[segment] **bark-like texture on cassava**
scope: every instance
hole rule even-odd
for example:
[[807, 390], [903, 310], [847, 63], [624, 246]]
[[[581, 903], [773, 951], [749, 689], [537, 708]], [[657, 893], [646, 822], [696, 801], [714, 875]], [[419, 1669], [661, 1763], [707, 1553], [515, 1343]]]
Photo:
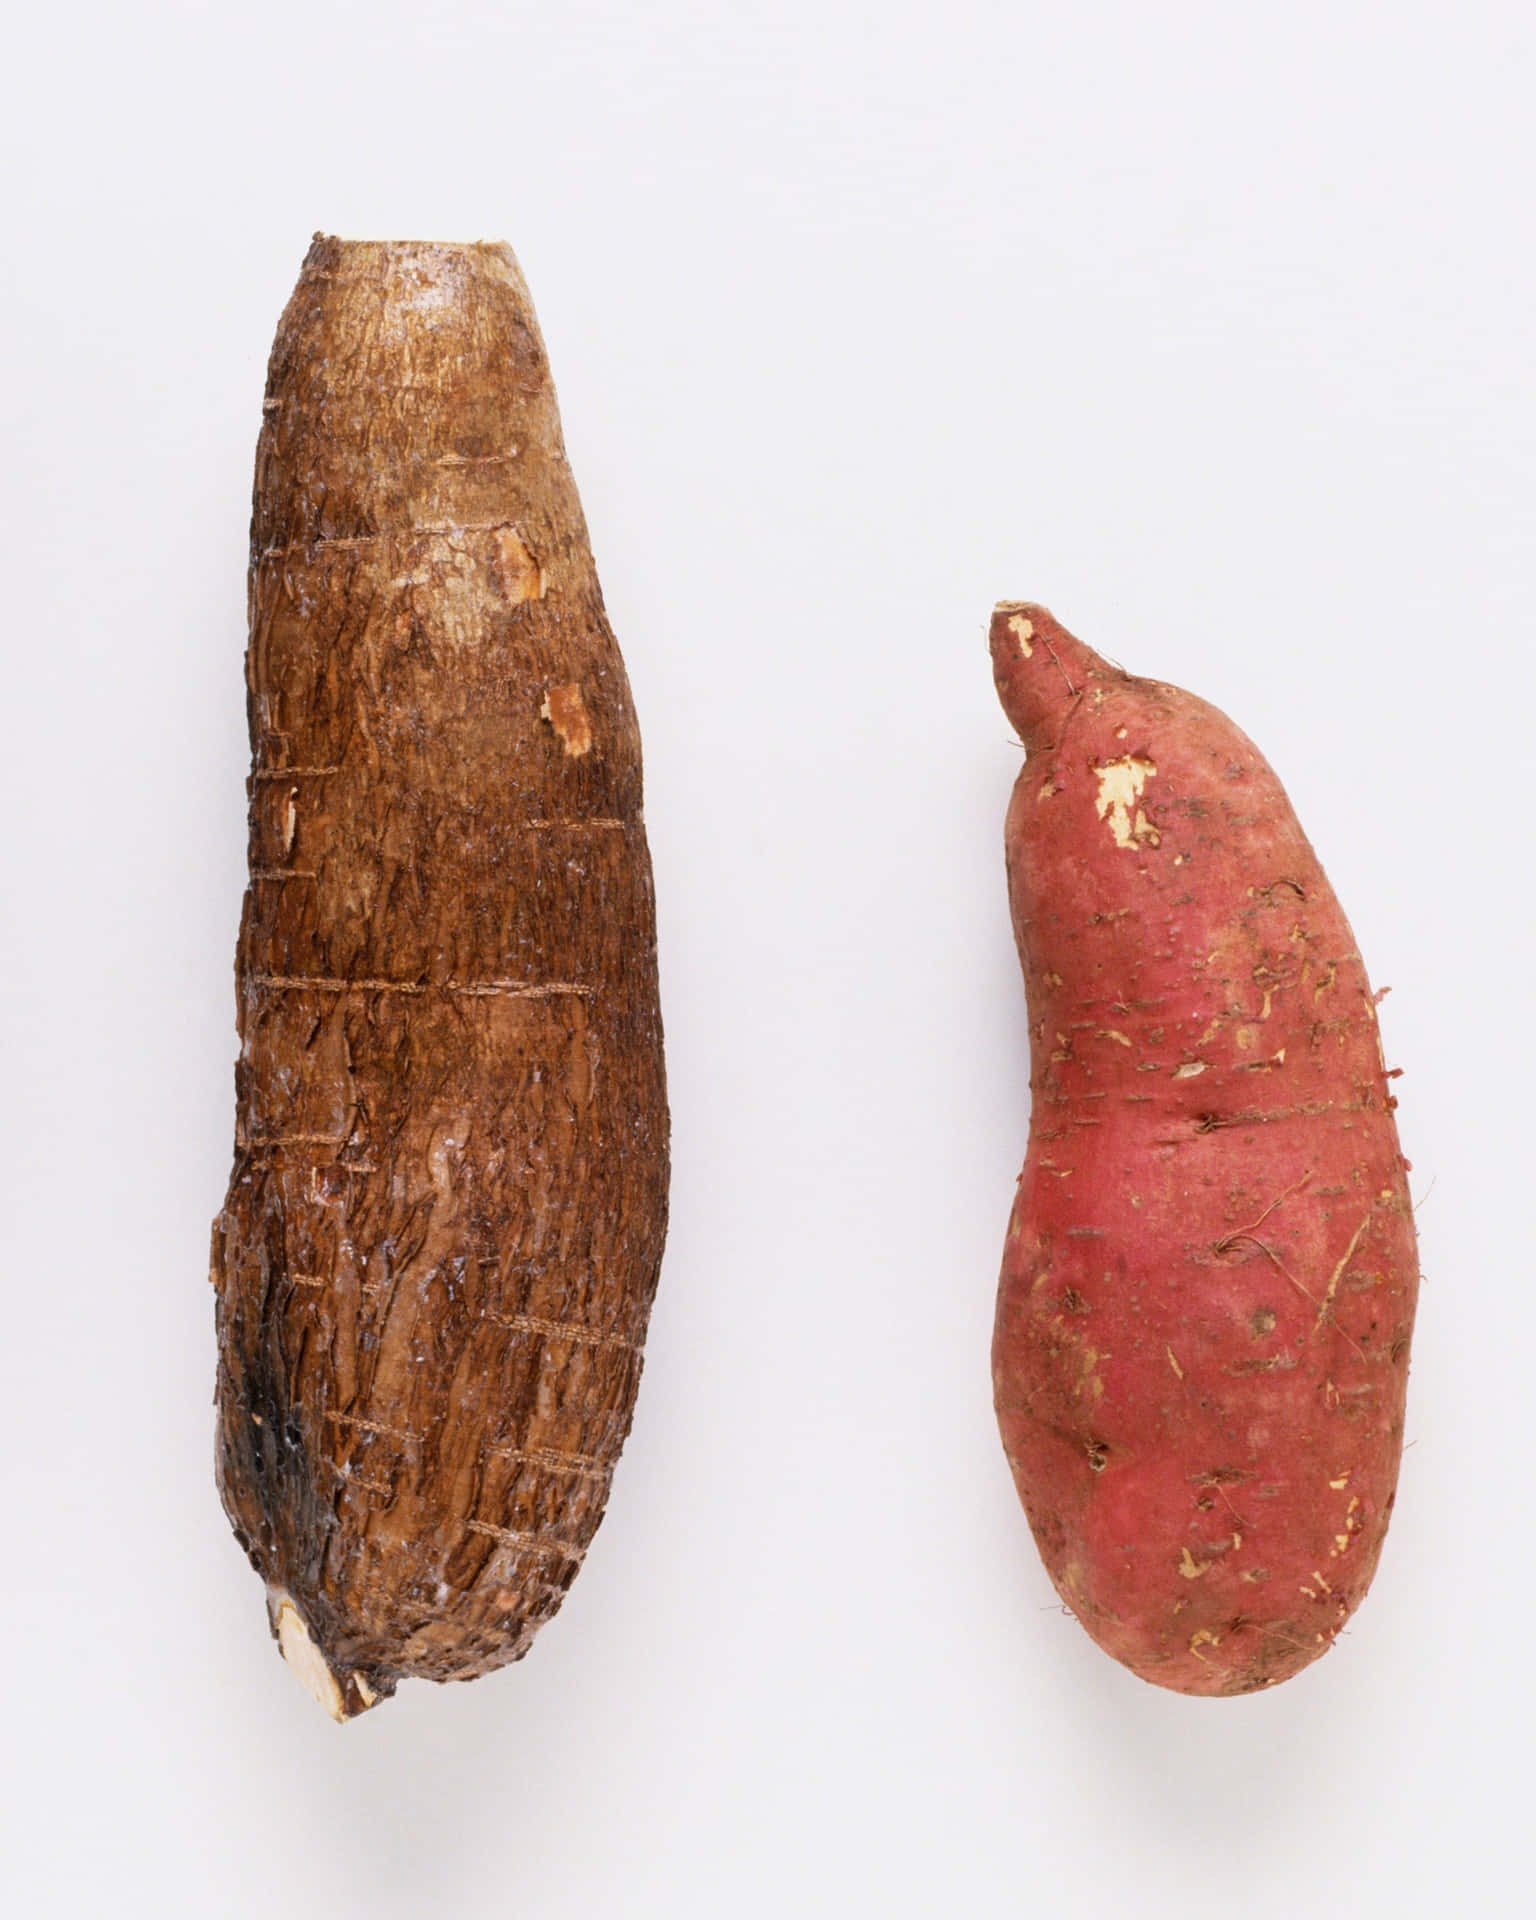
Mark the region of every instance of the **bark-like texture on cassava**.
[[316, 240], [275, 338], [256, 465], [250, 582], [250, 873], [236, 961], [239, 1037], [235, 1166], [212, 1240], [219, 1340], [219, 1484], [238, 1537], [263, 1578], [282, 1647], [339, 1718], [360, 1711], [406, 1676], [466, 1680], [521, 1656], [570, 1586], [600, 1519], [631, 1416], [665, 1229], [668, 1134], [639, 737], [624, 668], [605, 614], [531, 299], [505, 246]]
[[1182, 690], [1125, 674], [1078, 641], [1037, 605], [1006, 603], [992, 617], [991, 648], [1001, 702], [1028, 750], [1007, 815], [1010, 901], [1027, 990], [1033, 1067], [1031, 1134], [1003, 1257], [993, 1356], [995, 1399], [1005, 1447], [1039, 1550], [1063, 1600], [1101, 1646], [1147, 1680], [1191, 1694], [1238, 1694], [1286, 1679], [1328, 1648], [1370, 1584], [1394, 1499], [1417, 1276], [1415, 1233], [1371, 991], [1348, 924], [1274, 774], [1249, 740], [1219, 712]]

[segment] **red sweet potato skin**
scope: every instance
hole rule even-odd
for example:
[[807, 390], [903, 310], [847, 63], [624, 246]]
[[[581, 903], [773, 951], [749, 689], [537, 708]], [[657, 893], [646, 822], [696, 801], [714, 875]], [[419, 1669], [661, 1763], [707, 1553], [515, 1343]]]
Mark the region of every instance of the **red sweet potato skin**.
[[994, 1396], [1005, 1449], [1041, 1555], [1062, 1598], [1098, 1644], [1146, 1680], [1189, 1694], [1240, 1694], [1289, 1678], [1330, 1646], [1370, 1584], [1395, 1496], [1418, 1273], [1413, 1219], [1370, 987], [1347, 922], [1271, 768], [1226, 716], [1188, 693], [1113, 668], [1036, 605], [1008, 602], [994, 612], [990, 641], [1000, 699], [1029, 751], [1007, 814], [1010, 901], [1028, 998], [1032, 1063], [1031, 1135], [1005, 1244], [993, 1343]]

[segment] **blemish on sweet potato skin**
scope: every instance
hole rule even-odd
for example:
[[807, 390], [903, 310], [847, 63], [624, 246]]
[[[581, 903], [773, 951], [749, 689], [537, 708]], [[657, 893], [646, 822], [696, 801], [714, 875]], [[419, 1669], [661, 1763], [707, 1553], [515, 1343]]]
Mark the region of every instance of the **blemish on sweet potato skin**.
[[[1004, 1445], [1042, 1556], [1063, 1599], [1101, 1646], [1145, 1679], [1188, 1694], [1242, 1694], [1286, 1679], [1327, 1650], [1371, 1583], [1395, 1494], [1418, 1275], [1414, 1225], [1370, 986], [1347, 922], [1273, 772], [1238, 728], [1196, 696], [1115, 669], [1032, 603], [999, 606], [990, 633], [998, 692], [1027, 749], [1005, 828], [1010, 898], [1027, 993], [1033, 1053], [1030, 1143], [1005, 1243], [993, 1349], [994, 1394]], [[1060, 1309], [1072, 1293], [1093, 1299], [1091, 1324]], [[1094, 1397], [1083, 1395], [1084, 1349], [1092, 1342]]]

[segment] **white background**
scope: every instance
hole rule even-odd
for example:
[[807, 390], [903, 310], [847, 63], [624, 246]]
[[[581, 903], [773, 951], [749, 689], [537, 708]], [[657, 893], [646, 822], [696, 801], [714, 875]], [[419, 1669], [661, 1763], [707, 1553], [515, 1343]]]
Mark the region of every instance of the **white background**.
[[[1532, 1498], [1532, 608], [1536, 594], [1529, 8], [1510, 4], [689, 4], [172, 4], [33, 7], [6, 32], [4, 330], [3, 1217], [4, 1786], [0, 1872], [14, 1914], [393, 1920], [965, 1915], [967, 1920], [1525, 1913], [1530, 1877]], [[234, 938], [244, 875], [243, 548], [266, 349], [313, 228], [359, 236], [511, 239], [535, 291], [606, 590], [645, 726], [675, 1133], [674, 1221], [635, 1431], [587, 1569], [526, 1663], [469, 1687], [415, 1686], [345, 1730], [327, 1723], [282, 1666], [211, 1484], [209, 1231], [231, 1154]], [[1334, 1654], [1270, 1696], [1206, 1703], [1159, 1693], [1118, 1670], [1052, 1603], [994, 1436], [987, 1363], [993, 1281], [1028, 1116], [1023, 1005], [1002, 894], [1000, 821], [1018, 757], [989, 685], [984, 618], [998, 596], [1035, 597], [1130, 667], [1197, 688], [1259, 737], [1329, 868], [1381, 985], [1426, 1266], [1402, 1492], [1377, 1587]]]

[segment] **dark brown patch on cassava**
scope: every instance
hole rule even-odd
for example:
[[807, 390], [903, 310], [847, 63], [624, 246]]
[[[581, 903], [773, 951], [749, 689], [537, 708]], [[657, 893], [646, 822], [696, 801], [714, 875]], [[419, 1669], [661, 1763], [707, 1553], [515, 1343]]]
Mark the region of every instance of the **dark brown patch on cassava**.
[[665, 1229], [668, 1134], [638, 733], [623, 665], [605, 615], [530, 299], [506, 247], [315, 240], [274, 344], [256, 468], [250, 591], [250, 876], [238, 946], [237, 1153], [212, 1245], [219, 1339], [219, 1481], [238, 1538], [268, 1585], [274, 1630], [324, 1705], [349, 1718], [409, 1676], [467, 1680], [520, 1656], [565, 1594], [597, 1527], [630, 1420]]

